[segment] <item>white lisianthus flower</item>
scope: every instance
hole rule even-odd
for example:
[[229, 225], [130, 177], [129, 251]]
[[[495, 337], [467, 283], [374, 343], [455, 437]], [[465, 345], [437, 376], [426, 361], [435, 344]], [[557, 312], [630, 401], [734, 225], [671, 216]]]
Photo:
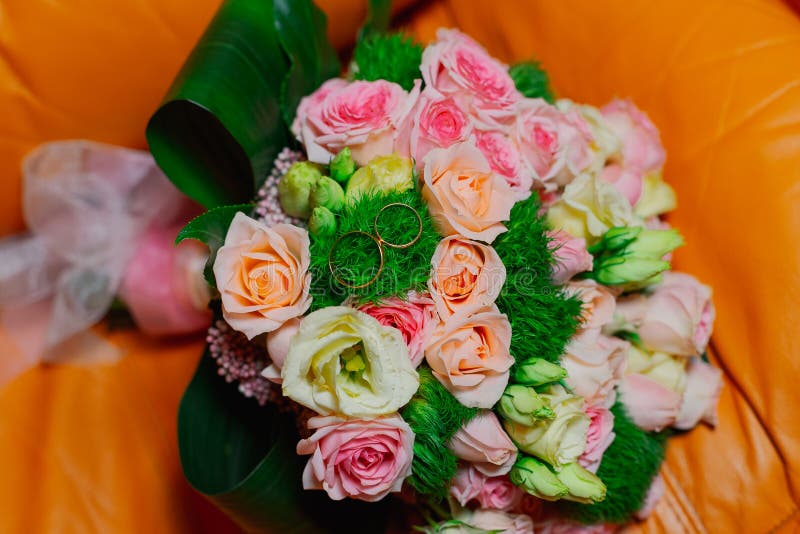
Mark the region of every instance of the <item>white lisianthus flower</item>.
[[528, 426], [509, 420], [504, 421], [505, 430], [522, 451], [540, 458], [556, 468], [575, 461], [585, 450], [590, 420], [583, 410], [584, 401], [582, 397], [570, 394], [561, 385], [552, 385], [540, 397], [546, 401], [555, 414], [554, 419], [538, 419], [533, 426]]
[[304, 318], [297, 333], [293, 336], [281, 371], [283, 394], [322, 415], [340, 415], [350, 417], [371, 418], [395, 412], [409, 401], [418, 388], [419, 378], [409, 357], [408, 349], [399, 330], [386, 326], [367, 314], [349, 307], [337, 306], [318, 310]]

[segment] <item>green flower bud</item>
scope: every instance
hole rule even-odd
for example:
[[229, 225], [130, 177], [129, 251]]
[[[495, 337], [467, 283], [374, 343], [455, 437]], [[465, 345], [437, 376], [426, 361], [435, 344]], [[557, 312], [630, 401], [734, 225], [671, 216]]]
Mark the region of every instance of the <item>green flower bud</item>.
[[556, 416], [544, 399], [539, 396], [535, 389], [522, 385], [515, 384], [508, 386], [501, 397], [498, 407], [500, 414], [506, 419], [520, 424], [526, 426], [534, 426], [538, 420], [547, 419], [551, 419]]
[[623, 258], [625, 257], [613, 257], [600, 263], [594, 270], [595, 279], [602, 284], [607, 285], [620, 285], [633, 284], [628, 289], [632, 289], [633, 285], [648, 280], [671, 267], [669, 262], [661, 260], [643, 259], [635, 257]]
[[329, 236], [335, 233], [337, 226], [335, 214], [330, 210], [323, 206], [318, 206], [313, 209], [309, 223], [309, 229], [312, 234], [316, 236]]
[[356, 165], [352, 157], [350, 147], [344, 147], [333, 159], [330, 163], [330, 174], [333, 179], [340, 183], [344, 183], [347, 182], [356, 170]]
[[312, 188], [311, 193], [311, 205], [314, 207], [324, 207], [334, 212], [340, 211], [344, 206], [345, 197], [343, 189], [336, 181], [331, 178], [323, 175]]
[[586, 504], [602, 502], [605, 498], [606, 494], [606, 487], [599, 477], [587, 470], [576, 462], [565, 465], [561, 469], [556, 475], [558, 479], [568, 490], [568, 494], [563, 497], [565, 499]]
[[530, 358], [517, 366], [513, 374], [513, 380], [517, 383], [528, 386], [536, 386], [558, 381], [567, 376], [566, 370], [557, 364], [549, 362], [541, 358]]
[[412, 189], [414, 185], [412, 160], [395, 155], [375, 157], [365, 166], [357, 170], [351, 177], [347, 185], [346, 196], [349, 201], [370, 191], [381, 192], [402, 192]]
[[644, 229], [640, 227], [614, 227], [607, 231], [603, 236], [600, 241], [587, 249], [592, 255], [615, 252], [622, 250], [635, 240]]
[[547, 464], [533, 457], [520, 454], [509, 474], [511, 482], [520, 487], [530, 494], [545, 500], [555, 501], [566, 496], [569, 492], [567, 487], [556, 475]]
[[626, 247], [626, 253], [631, 254], [636, 257], [659, 259], [680, 246], [684, 244], [684, 240], [678, 231], [674, 229], [668, 230], [643, 230], [636, 239]]
[[619, 285], [628, 290], [644, 288], [659, 280], [659, 274], [669, 268], [669, 263], [661, 258], [682, 244], [684, 240], [676, 230], [648, 230], [638, 227], [627, 228], [617, 227], [609, 230], [591, 250], [595, 257], [592, 275], [598, 282], [607, 285]]
[[308, 218], [311, 212], [311, 204], [310, 197], [312, 188], [322, 176], [322, 166], [306, 161], [294, 163], [278, 184], [279, 200], [284, 211], [290, 216]]

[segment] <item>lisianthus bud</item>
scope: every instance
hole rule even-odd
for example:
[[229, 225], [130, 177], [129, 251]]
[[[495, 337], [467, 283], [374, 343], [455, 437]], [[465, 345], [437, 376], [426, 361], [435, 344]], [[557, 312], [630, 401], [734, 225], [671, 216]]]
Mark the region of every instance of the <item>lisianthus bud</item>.
[[318, 206], [313, 209], [309, 223], [309, 231], [315, 236], [329, 236], [335, 233], [337, 225], [335, 215], [331, 210], [323, 206]]
[[339, 183], [343, 183], [347, 182], [356, 170], [356, 166], [351, 154], [351, 151], [349, 147], [344, 147], [333, 159], [330, 164], [330, 171], [331, 177]]
[[599, 477], [594, 474], [575, 462], [565, 465], [561, 469], [556, 475], [558, 479], [568, 490], [568, 494], [564, 495], [564, 499], [587, 504], [600, 502], [604, 500], [606, 495], [606, 487]]
[[567, 376], [567, 371], [562, 367], [541, 358], [530, 358], [517, 366], [514, 372], [513, 377], [514, 381], [520, 384], [528, 386], [537, 386], [558, 381]]
[[511, 481], [516, 485], [522, 488], [528, 493], [542, 499], [553, 501], [564, 497], [569, 493], [569, 489], [556, 475], [548, 465], [534, 457], [520, 455], [509, 474]]
[[373, 159], [365, 166], [357, 170], [351, 177], [347, 186], [346, 196], [349, 201], [369, 191], [382, 192], [402, 192], [413, 188], [414, 184], [412, 170], [413, 164], [411, 159], [398, 156], [393, 154], [388, 156], [379, 156]]
[[591, 247], [590, 252], [595, 256], [593, 276], [598, 282], [607, 285], [621, 285], [628, 289], [638, 289], [659, 281], [659, 274], [668, 269], [671, 264], [661, 258], [684, 243], [677, 230], [649, 230], [639, 227], [617, 227], [609, 230], [598, 243]]
[[319, 165], [306, 161], [294, 163], [283, 178], [278, 182], [278, 190], [281, 206], [288, 215], [296, 217], [307, 218], [311, 212], [311, 201], [310, 196], [313, 187], [322, 176], [322, 169]]
[[310, 200], [313, 207], [324, 207], [333, 212], [339, 212], [344, 206], [344, 192], [342, 188], [336, 181], [331, 178], [323, 175], [314, 185], [311, 190]]
[[516, 384], [507, 386], [500, 400], [498, 407], [500, 413], [504, 418], [526, 426], [533, 426], [537, 420], [554, 418], [555, 414], [552, 409], [548, 406], [545, 400], [538, 395], [534, 388]]

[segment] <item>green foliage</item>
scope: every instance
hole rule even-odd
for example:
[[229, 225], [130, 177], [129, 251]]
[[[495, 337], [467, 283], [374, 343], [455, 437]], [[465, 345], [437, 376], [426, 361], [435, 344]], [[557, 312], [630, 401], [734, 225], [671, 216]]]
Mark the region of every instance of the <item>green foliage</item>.
[[471, 419], [478, 413], [478, 409], [464, 406], [436, 379], [430, 368], [424, 364], [418, 368], [420, 379], [420, 388], [402, 412], [402, 416], [415, 433], [414, 456], [409, 484], [418, 492], [425, 495], [444, 497], [447, 491], [447, 484], [454, 475], [457, 468], [457, 457], [445, 446], [462, 425]]
[[[366, 194], [347, 204], [341, 212], [336, 215], [337, 228], [335, 234], [311, 236], [311, 276], [312, 311], [323, 307], [339, 305], [348, 295], [362, 301], [374, 302], [389, 296], [405, 296], [410, 289], [424, 290], [430, 274], [430, 260], [440, 239], [428, 214], [426, 206], [416, 191], [412, 190], [401, 193]], [[329, 257], [333, 248], [333, 263], [340, 278], [353, 285], [366, 282], [378, 271], [380, 256], [376, 242], [363, 234], [346, 236], [336, 243], [339, 238], [348, 232], [359, 231], [374, 235], [374, 224], [377, 213], [386, 205], [398, 202], [410, 205], [419, 213], [423, 229], [420, 239], [408, 248], [400, 249], [383, 246], [385, 263], [377, 280], [369, 286], [359, 289], [348, 288], [335, 281], [329, 269]], [[419, 233], [419, 223], [416, 217], [409, 209], [386, 209], [378, 221], [378, 229], [383, 237], [393, 243], [408, 243]]]
[[510, 67], [509, 73], [517, 88], [525, 97], [534, 98], [542, 98], [548, 102], [553, 103], [555, 99], [554, 94], [550, 86], [549, 78], [545, 70], [541, 68], [540, 64], [535, 61], [528, 61], [515, 64]]
[[587, 524], [603, 522], [619, 524], [629, 521], [634, 513], [641, 508], [648, 490], [664, 459], [667, 433], [648, 433], [636, 426], [630, 419], [621, 403], [617, 401], [611, 409], [615, 417], [614, 426], [615, 438], [611, 445], [605, 452], [597, 474], [607, 487], [606, 500], [600, 503], [588, 505], [562, 502], [558, 504], [560, 512], [571, 518]]
[[200, 241], [209, 247], [210, 253], [204, 269], [204, 276], [211, 287], [216, 287], [215, 281], [212, 269], [218, 249], [223, 245], [229, 227], [237, 212], [242, 212], [249, 215], [254, 207], [250, 204], [240, 204], [242, 205], [222, 206], [210, 210], [194, 218], [182, 228], [175, 240], [176, 244], [186, 239], [194, 239]]
[[548, 246], [550, 239], [546, 233], [547, 227], [545, 219], [538, 214], [539, 200], [534, 196], [516, 204], [512, 211], [507, 232], [498, 237], [494, 245], [507, 270], [507, 279], [497, 303], [501, 311], [507, 314], [512, 326], [511, 352], [518, 362], [534, 357], [541, 358], [551, 362], [558, 362], [566, 344], [578, 327], [581, 310], [581, 302], [578, 298], [567, 296], [561, 288], [553, 284], [550, 278], [554, 257]]
[[397, 83], [407, 90], [411, 90], [416, 79], [420, 78], [420, 67], [423, 47], [414, 42], [412, 38], [398, 33], [391, 34], [372, 34], [359, 41], [354, 51], [353, 57], [355, 65], [353, 75], [355, 79], [372, 81], [382, 79]]

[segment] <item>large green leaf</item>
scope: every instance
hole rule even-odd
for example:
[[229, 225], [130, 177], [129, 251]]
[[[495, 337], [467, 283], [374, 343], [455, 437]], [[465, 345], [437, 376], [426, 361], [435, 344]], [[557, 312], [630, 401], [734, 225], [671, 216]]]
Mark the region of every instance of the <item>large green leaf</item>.
[[326, 39], [325, 17], [309, 0], [226, 0], [190, 55], [159, 108], [149, 122], [146, 133], [151, 152], [166, 175], [186, 194], [208, 208], [250, 200], [256, 188], [267, 175], [276, 155], [291, 139], [285, 119], [292, 117], [299, 98], [313, 91], [325, 78], [338, 74], [339, 64], [335, 52]]
[[370, 503], [351, 501], [333, 502], [321, 491], [304, 491], [301, 486], [303, 464], [307, 458], [297, 456], [295, 452], [297, 437], [293, 420], [270, 407], [261, 407], [252, 399], [245, 398], [233, 384], [228, 384], [218, 375], [216, 363], [207, 353], [201, 360], [197, 370], [181, 401], [178, 419], [179, 450], [184, 473], [192, 486], [206, 495], [248, 532], [271, 532], [285, 534], [340, 532], [380, 533], [385, 530], [388, 502]]

